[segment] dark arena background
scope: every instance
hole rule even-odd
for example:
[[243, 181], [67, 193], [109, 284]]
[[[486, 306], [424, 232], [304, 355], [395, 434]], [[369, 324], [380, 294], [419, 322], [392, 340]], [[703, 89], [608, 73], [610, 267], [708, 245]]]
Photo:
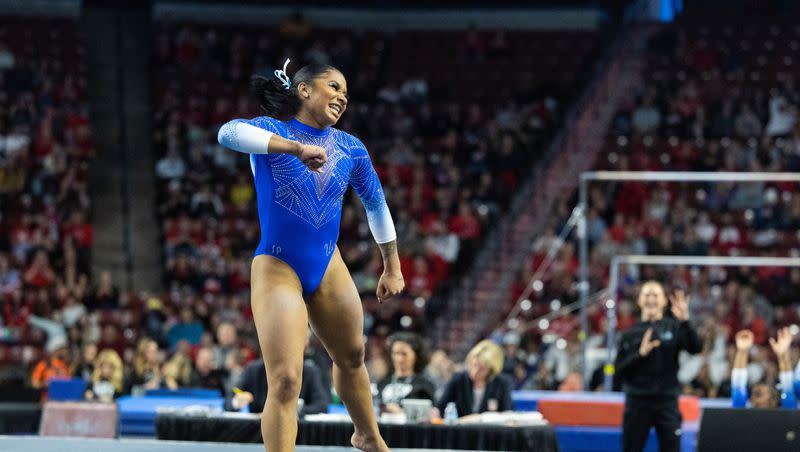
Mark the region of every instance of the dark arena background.
[[[255, 183], [257, 158], [296, 162], [295, 156], [244, 155], [218, 131], [232, 119], [264, 116], [250, 77], [293, 76], [303, 65], [330, 64], [347, 80], [347, 108], [334, 127], [361, 139], [377, 174], [393, 221], [404, 291], [379, 304], [385, 255], [358, 194], [349, 189], [340, 204], [338, 251], [362, 300], [364, 356], [380, 435], [393, 450], [562, 451], [800, 451], [800, 2], [792, 0], [310, 1], [303, 2], [0, 0], [0, 451], [263, 451], [273, 426], [261, 424], [268, 384], [252, 305], [271, 302], [250, 295], [264, 278], [250, 272], [266, 218]], [[296, 451], [352, 451], [353, 422], [333, 382], [333, 363], [320, 338], [308, 330], [297, 411]], [[313, 178], [325, 191], [337, 161], [326, 144], [328, 161]]]

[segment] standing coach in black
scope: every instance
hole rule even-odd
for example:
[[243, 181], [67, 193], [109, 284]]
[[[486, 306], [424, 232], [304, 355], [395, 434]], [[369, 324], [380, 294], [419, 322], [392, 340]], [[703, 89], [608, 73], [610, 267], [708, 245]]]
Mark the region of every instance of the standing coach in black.
[[678, 356], [681, 349], [693, 354], [701, 352], [703, 344], [689, 322], [688, 300], [683, 291], [678, 291], [670, 298], [672, 315], [667, 314], [667, 298], [664, 287], [657, 281], [648, 281], [642, 285], [637, 302], [641, 312], [641, 320], [623, 334], [620, 340], [615, 363], [616, 372], [621, 380], [626, 397], [624, 410], [622, 438], [624, 452], [639, 452], [643, 450], [651, 427], [655, 427], [661, 452], [676, 452], [680, 451], [681, 415], [677, 405], [680, 388], [677, 377], [679, 367]]

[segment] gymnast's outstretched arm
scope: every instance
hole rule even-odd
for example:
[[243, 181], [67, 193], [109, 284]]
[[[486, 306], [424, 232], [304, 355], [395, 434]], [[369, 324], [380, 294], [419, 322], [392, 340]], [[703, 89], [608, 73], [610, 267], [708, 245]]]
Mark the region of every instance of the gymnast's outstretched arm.
[[748, 371], [747, 373], [748, 358], [753, 342], [753, 333], [749, 330], [741, 330], [735, 334], [736, 352], [731, 377], [731, 388], [732, 406], [735, 408], [743, 408], [747, 406], [749, 396], [748, 389]]

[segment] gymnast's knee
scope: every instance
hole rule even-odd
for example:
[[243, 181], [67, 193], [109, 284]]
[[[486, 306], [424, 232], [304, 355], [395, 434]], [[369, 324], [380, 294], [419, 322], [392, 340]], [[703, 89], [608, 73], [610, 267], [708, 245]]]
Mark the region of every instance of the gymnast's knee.
[[300, 372], [293, 370], [275, 370], [269, 379], [268, 396], [274, 397], [277, 402], [281, 404], [295, 404], [300, 394], [302, 377]]
[[340, 355], [336, 361], [337, 367], [344, 371], [352, 371], [360, 369], [364, 363], [365, 351], [363, 344], [358, 345], [360, 346], [354, 346]]

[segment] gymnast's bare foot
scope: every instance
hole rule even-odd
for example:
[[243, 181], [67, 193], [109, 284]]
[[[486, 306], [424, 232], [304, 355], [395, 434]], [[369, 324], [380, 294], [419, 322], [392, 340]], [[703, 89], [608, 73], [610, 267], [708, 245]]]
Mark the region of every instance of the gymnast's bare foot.
[[356, 431], [351, 438], [351, 443], [354, 448], [367, 452], [389, 452], [391, 451], [380, 436], [371, 438]]

